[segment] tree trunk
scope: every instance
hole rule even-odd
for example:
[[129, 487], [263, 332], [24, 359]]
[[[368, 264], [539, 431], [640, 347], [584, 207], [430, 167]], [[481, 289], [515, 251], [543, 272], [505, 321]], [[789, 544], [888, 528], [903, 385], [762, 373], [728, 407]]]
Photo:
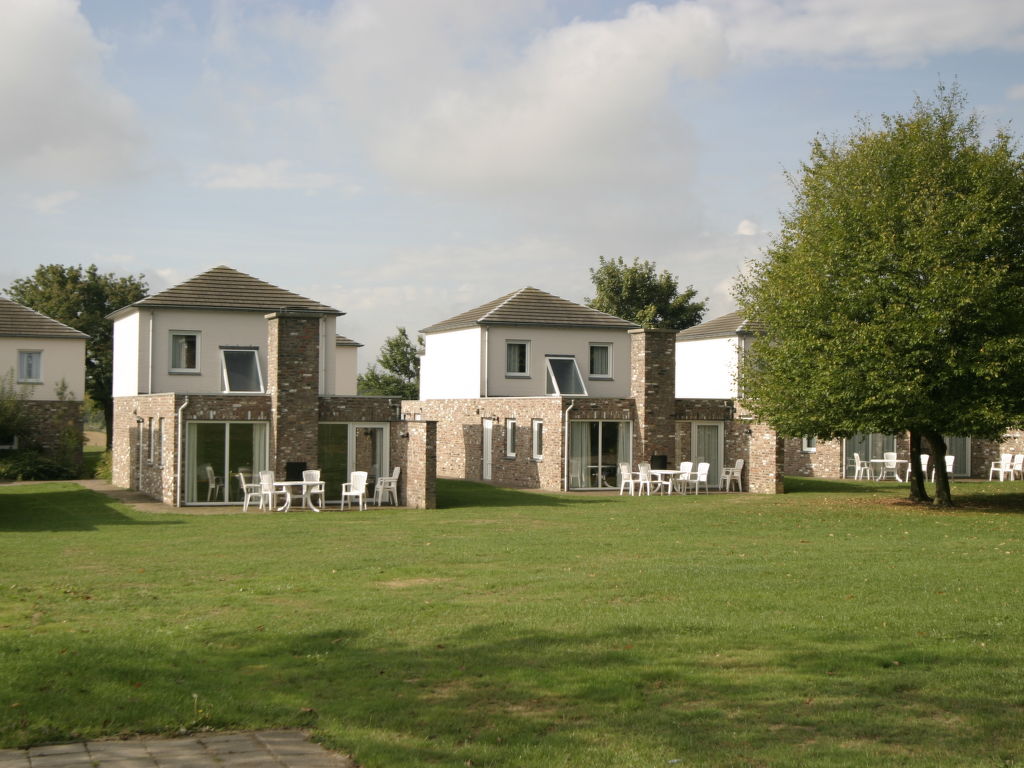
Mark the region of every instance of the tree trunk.
[[921, 467], [920, 456], [922, 452], [922, 434], [912, 428], [909, 432], [910, 444], [910, 463], [908, 472], [910, 487], [910, 500], [917, 502], [926, 503], [932, 501], [925, 489], [925, 474]]
[[945, 458], [947, 447], [942, 435], [932, 432], [922, 432], [923, 435], [927, 440], [932, 450], [933, 464], [935, 472], [935, 496], [933, 504], [938, 507], [954, 507], [951, 496], [948, 473], [946, 469]]
[[114, 412], [114, 404], [112, 398], [105, 400], [102, 404], [104, 414], [104, 418], [106, 430], [106, 450], [111, 451], [112, 447]]

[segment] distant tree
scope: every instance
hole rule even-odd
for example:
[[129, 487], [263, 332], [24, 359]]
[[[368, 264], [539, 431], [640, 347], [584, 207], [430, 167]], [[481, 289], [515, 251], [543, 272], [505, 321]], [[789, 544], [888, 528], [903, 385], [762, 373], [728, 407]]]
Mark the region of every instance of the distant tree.
[[112, 323], [105, 318], [110, 312], [144, 298], [149, 290], [143, 275], [118, 277], [111, 273], [102, 274], [94, 264], [87, 267], [52, 264], [38, 266], [32, 276], [15, 280], [5, 292], [14, 300], [89, 335], [86, 345], [86, 392], [75, 395], [87, 395], [103, 409], [108, 450], [112, 442], [113, 410], [112, 382], [113, 376], [113, 338]]
[[[418, 399], [419, 393], [420, 361], [417, 346], [413, 345], [404, 327], [397, 327], [397, 333], [387, 338], [382, 346], [375, 364], [371, 365], [367, 371], [357, 377], [358, 391], [363, 395], [392, 396], [410, 400]], [[424, 340], [422, 336], [417, 335], [417, 343], [421, 348]]]
[[631, 264], [626, 264], [622, 258], [610, 259], [600, 256], [598, 269], [589, 269], [596, 292], [595, 297], [586, 299], [587, 306], [636, 323], [646, 328], [663, 328], [680, 330], [699, 324], [706, 310], [706, 300], [695, 301], [696, 291], [691, 285], [680, 293], [676, 278], [667, 270], [657, 273], [655, 263], [635, 258]]
[[911, 499], [928, 501], [917, 455], [922, 435], [931, 446], [936, 468], [935, 504], [952, 505], [943, 456], [946, 450], [943, 434], [998, 439], [1008, 428], [1024, 424], [1024, 191], [1024, 162], [1012, 138], [1002, 130], [986, 143], [981, 141], [977, 115], [964, 115], [964, 98], [958, 89], [939, 87], [934, 101], [917, 100], [910, 115], [883, 116], [880, 130], [864, 123], [847, 138], [816, 138], [799, 174], [789, 177], [795, 196], [780, 233], [760, 261], [737, 284], [735, 295], [746, 318], [764, 329], [744, 359], [740, 379], [746, 403], [758, 417], [784, 434], [837, 438], [859, 432], [910, 433], [913, 453]]

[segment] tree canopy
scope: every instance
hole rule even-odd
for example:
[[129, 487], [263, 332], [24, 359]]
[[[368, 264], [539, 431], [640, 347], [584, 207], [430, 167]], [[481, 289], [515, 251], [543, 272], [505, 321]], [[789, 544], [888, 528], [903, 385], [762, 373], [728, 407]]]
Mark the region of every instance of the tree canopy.
[[[761, 332], [741, 367], [740, 382], [748, 408], [783, 434], [836, 438], [859, 432], [910, 432], [912, 443], [923, 434], [936, 457], [945, 454], [944, 434], [996, 439], [1024, 418], [1024, 164], [1013, 138], [1003, 130], [983, 142], [977, 114], [965, 112], [965, 100], [958, 88], [939, 87], [933, 100], [918, 99], [909, 115], [884, 115], [878, 130], [864, 121], [847, 137], [815, 138], [808, 159], [789, 179], [795, 196], [765, 257], [738, 281], [735, 294], [743, 313]], [[951, 504], [944, 463], [937, 460], [936, 504]], [[915, 460], [912, 498], [925, 499], [921, 469]]]
[[32, 276], [15, 280], [6, 292], [14, 300], [89, 335], [86, 345], [86, 394], [102, 408], [105, 416], [108, 449], [111, 445], [113, 413], [113, 324], [106, 318], [109, 313], [145, 297], [149, 290], [143, 275], [119, 277], [111, 273], [101, 274], [95, 264], [87, 267], [52, 264], [38, 266]]
[[667, 269], [658, 274], [655, 263], [635, 258], [631, 264], [626, 264], [622, 258], [608, 259], [601, 255], [598, 268], [591, 268], [590, 273], [596, 292], [595, 297], [586, 299], [587, 306], [636, 323], [646, 328], [664, 328], [682, 330], [700, 322], [706, 309], [706, 300], [695, 301], [696, 291], [691, 285], [680, 293], [676, 279]]
[[[414, 401], [419, 395], [420, 361], [417, 347], [411, 341], [405, 328], [398, 326], [396, 334], [387, 337], [379, 352], [376, 362], [365, 373], [358, 375], [358, 392], [362, 395], [392, 396]], [[417, 335], [417, 344], [422, 347], [424, 338]]]

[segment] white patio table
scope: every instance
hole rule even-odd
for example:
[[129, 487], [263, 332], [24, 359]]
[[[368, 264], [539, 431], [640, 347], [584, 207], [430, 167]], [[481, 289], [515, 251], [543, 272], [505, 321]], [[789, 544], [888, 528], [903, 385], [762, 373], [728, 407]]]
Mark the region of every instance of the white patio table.
[[296, 481], [274, 481], [274, 487], [285, 491], [285, 501], [283, 505], [277, 508], [277, 511], [288, 512], [292, 505], [293, 496], [301, 499], [300, 505], [308, 508], [315, 512], [319, 512], [320, 508], [316, 507], [313, 503], [310, 493], [310, 489], [321, 484], [321, 481], [308, 481], [298, 480]]
[[892, 460], [880, 459], [870, 459], [870, 463], [874, 465], [878, 465], [878, 469], [874, 479], [879, 480], [881, 476], [883, 467], [882, 466], [888, 461], [893, 461], [896, 465], [896, 469], [897, 479], [899, 476], [900, 465], [907, 465], [905, 479], [900, 482], [909, 482], [910, 465], [910, 461], [906, 459], [896, 459]]
[[668, 488], [668, 495], [672, 495], [672, 490], [677, 476], [685, 474], [677, 469], [651, 469], [651, 475], [659, 481], [659, 487], [667, 484]]

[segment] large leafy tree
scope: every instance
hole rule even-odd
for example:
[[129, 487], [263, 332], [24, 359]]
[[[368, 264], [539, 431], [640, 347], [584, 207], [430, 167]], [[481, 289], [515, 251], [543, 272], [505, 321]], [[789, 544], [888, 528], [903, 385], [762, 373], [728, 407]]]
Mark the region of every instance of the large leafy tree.
[[6, 291], [10, 298], [89, 335], [86, 345], [86, 393], [104, 412], [108, 450], [111, 446], [113, 419], [113, 325], [106, 317], [110, 312], [144, 298], [149, 290], [143, 275], [118, 277], [112, 273], [100, 273], [95, 264], [87, 267], [52, 264], [39, 266], [31, 276], [15, 280]]
[[[398, 326], [396, 334], [387, 337], [379, 352], [377, 360], [366, 372], [358, 376], [358, 392], [363, 395], [374, 395], [399, 397], [403, 399], [414, 400], [419, 396], [420, 360], [418, 348], [411, 341], [405, 328]], [[417, 344], [422, 347], [424, 338], [417, 335]]]
[[[765, 258], [737, 283], [736, 297], [746, 317], [762, 329], [741, 369], [741, 385], [747, 403], [757, 416], [787, 435], [813, 434], [821, 438], [845, 437], [857, 432], [909, 432], [915, 457], [924, 436], [937, 459], [945, 454], [943, 435], [969, 435], [995, 440], [1024, 416], [1024, 163], [1013, 138], [1003, 131], [983, 142], [977, 115], [967, 112], [960, 89], [940, 86], [932, 100], [917, 99], [910, 114], [884, 116], [878, 129], [863, 121], [848, 137], [814, 139], [809, 159], [790, 180], [795, 197]], [[937, 460], [935, 504], [952, 505], [944, 462]], [[918, 461], [913, 461], [912, 499], [928, 501]]]
[[680, 292], [676, 278], [667, 269], [658, 274], [655, 263], [635, 258], [631, 264], [626, 264], [622, 258], [607, 259], [601, 255], [598, 268], [590, 268], [590, 275], [596, 291], [595, 297], [586, 299], [587, 306], [636, 323], [646, 328], [664, 328], [682, 330], [700, 322], [706, 309], [706, 300], [695, 300], [697, 291], [691, 286]]

